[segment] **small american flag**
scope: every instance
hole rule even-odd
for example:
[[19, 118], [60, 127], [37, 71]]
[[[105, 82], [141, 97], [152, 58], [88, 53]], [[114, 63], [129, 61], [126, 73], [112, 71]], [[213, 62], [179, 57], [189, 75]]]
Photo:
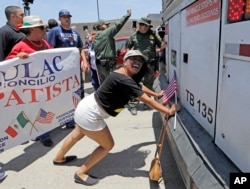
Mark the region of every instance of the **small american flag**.
[[78, 89], [72, 93], [72, 98], [75, 109], [76, 108], [81, 99], [81, 89], [80, 88]]
[[168, 86], [163, 92], [163, 100], [162, 104], [165, 105], [167, 104], [170, 99], [175, 93], [177, 90], [177, 79], [175, 69], [174, 71], [174, 75]]
[[39, 114], [37, 116], [36, 121], [37, 121], [44, 124], [50, 124], [52, 121], [55, 115], [55, 114], [51, 112], [47, 112], [44, 110], [40, 108]]

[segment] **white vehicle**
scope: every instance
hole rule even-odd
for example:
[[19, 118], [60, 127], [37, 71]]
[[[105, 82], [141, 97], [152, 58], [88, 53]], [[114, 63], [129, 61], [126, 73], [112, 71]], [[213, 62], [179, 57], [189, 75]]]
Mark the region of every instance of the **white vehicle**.
[[[208, 149], [211, 144], [220, 151], [238, 168], [240, 172], [250, 172], [250, 86], [250, 19], [250, 0], [162, 0], [163, 7], [162, 14], [166, 32], [165, 36], [168, 46], [166, 53], [167, 72], [168, 78], [172, 79], [174, 70], [176, 70], [178, 87], [178, 98], [183, 107], [194, 120], [198, 122], [198, 126], [190, 126], [189, 130], [202, 128], [210, 137], [210, 144], [204, 142], [203, 147]], [[224, 188], [228, 187], [228, 178], [222, 178], [220, 171], [216, 171], [216, 164], [207, 169], [214, 175], [216, 173], [216, 178]], [[182, 165], [179, 165], [183, 175], [187, 188], [191, 187], [192, 182], [195, 183], [194, 179], [188, 180]], [[185, 158], [189, 152], [182, 153], [181, 148], [177, 154], [175, 151], [175, 158]], [[208, 167], [212, 158], [204, 154], [202, 160]], [[172, 140], [178, 143], [175, 131], [172, 131]], [[186, 164], [186, 169], [191, 168], [186, 161], [178, 161]], [[202, 147], [197, 148], [201, 150], [199, 158], [203, 152]], [[202, 139], [200, 139], [198, 143], [202, 143]], [[197, 142], [191, 146], [196, 146]], [[217, 165], [222, 162], [218, 161]]]

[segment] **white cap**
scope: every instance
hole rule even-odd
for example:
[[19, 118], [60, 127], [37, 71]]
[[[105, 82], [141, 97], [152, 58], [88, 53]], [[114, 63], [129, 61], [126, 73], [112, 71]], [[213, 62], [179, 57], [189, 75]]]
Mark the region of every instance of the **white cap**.
[[125, 60], [130, 57], [135, 56], [139, 56], [143, 58], [145, 62], [146, 61], [148, 60], [147, 56], [143, 55], [139, 50], [130, 50], [128, 51], [127, 52], [124, 57], [124, 61]]

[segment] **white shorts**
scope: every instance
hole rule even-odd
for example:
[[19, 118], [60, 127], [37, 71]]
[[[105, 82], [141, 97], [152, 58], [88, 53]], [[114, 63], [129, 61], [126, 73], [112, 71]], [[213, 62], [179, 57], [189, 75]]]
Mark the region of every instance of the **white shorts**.
[[106, 122], [103, 120], [109, 117], [109, 114], [104, 111], [97, 103], [94, 96], [94, 93], [93, 93], [88, 96], [87, 96], [80, 101], [75, 111], [74, 118], [74, 119], [77, 124], [78, 125], [84, 129], [91, 131], [97, 131], [101, 130], [106, 127]]

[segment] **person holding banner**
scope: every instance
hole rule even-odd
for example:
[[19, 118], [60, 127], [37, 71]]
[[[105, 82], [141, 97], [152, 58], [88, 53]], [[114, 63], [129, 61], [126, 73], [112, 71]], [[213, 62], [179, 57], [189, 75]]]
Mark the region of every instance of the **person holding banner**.
[[[18, 57], [22, 59], [28, 58], [30, 54], [41, 50], [50, 49], [50, 46], [45, 39], [46, 35], [46, 29], [45, 25], [40, 18], [41, 17], [35, 16], [25, 16], [23, 20], [23, 25], [19, 28], [21, 29], [25, 29], [27, 33], [27, 34], [26, 38], [25, 38], [14, 46], [9, 54], [6, 58], [6, 60], [9, 59], [13, 58]], [[40, 141], [42, 142], [44, 146], [49, 147], [53, 146], [53, 142], [50, 138], [50, 137], [49, 133], [45, 133], [40, 136], [39, 137]]]
[[140, 84], [141, 79], [144, 75], [147, 67], [145, 62], [149, 59], [137, 50], [130, 50], [125, 55], [123, 64], [108, 76], [99, 88], [93, 93], [81, 100], [76, 109], [74, 117], [75, 118], [76, 126], [74, 130], [67, 136], [58, 152], [57, 153], [53, 161], [54, 165], [64, 165], [78, 158], [75, 156], [65, 156], [68, 151], [81, 139], [86, 136], [98, 143], [99, 145], [88, 157], [84, 163], [78, 169], [75, 173], [74, 178], [75, 182], [84, 185], [93, 185], [98, 183], [98, 178], [88, 174], [89, 170], [105, 157], [114, 146], [114, 140], [106, 123], [104, 120], [111, 116], [115, 117], [122, 111], [129, 100], [135, 98], [138, 100], [143, 102], [152, 108], [168, 115], [174, 115], [176, 111], [180, 110], [180, 105], [174, 103], [169, 109], [148, 96], [162, 97], [163, 92], [157, 93]]

